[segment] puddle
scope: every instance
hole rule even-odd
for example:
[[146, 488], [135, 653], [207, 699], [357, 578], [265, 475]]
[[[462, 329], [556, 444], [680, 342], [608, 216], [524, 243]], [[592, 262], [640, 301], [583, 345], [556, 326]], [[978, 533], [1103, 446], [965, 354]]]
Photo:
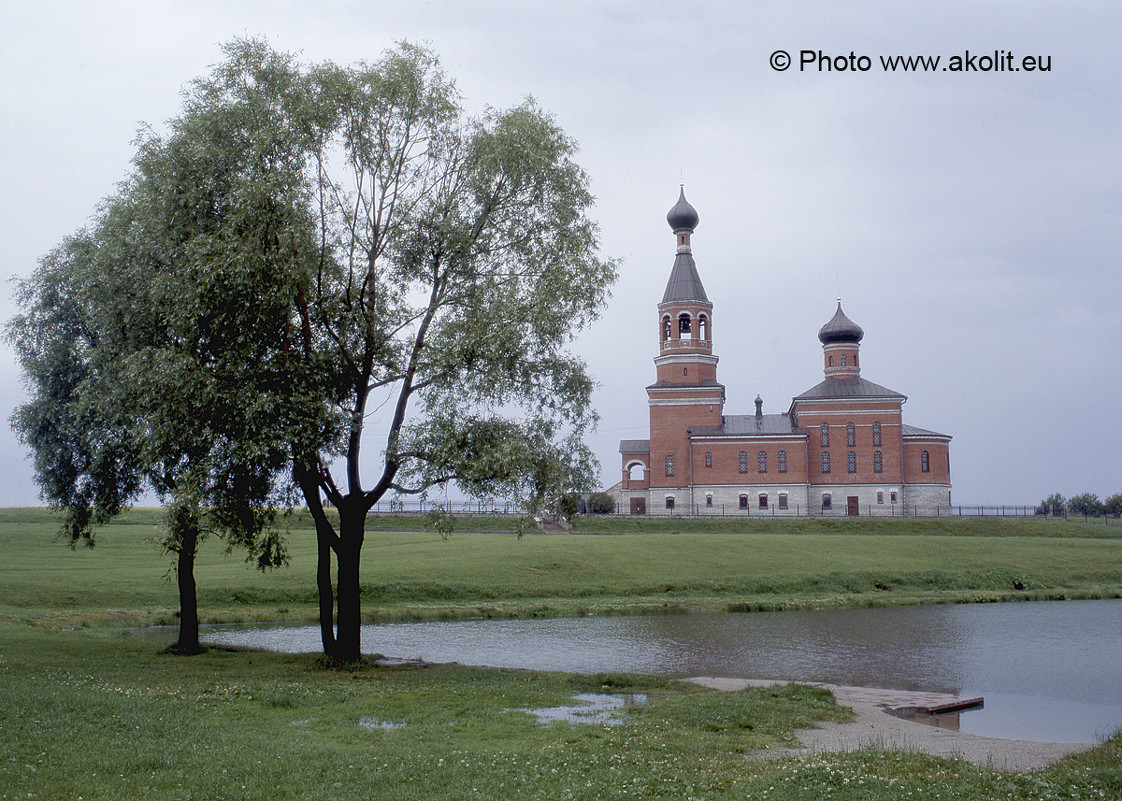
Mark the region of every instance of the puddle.
[[627, 719], [619, 713], [623, 708], [645, 704], [649, 701], [646, 694], [617, 695], [588, 693], [575, 695], [572, 699], [580, 703], [547, 708], [523, 710], [535, 716], [539, 723], [567, 722], [573, 725], [581, 724], [614, 725], [625, 723]]
[[404, 727], [405, 723], [389, 721], [370, 717], [359, 718], [358, 724], [370, 731], [381, 730], [392, 730]]

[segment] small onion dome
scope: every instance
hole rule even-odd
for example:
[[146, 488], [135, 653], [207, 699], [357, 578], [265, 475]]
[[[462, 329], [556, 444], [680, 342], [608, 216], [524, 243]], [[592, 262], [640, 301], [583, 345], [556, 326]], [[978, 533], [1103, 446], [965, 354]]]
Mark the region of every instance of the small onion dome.
[[818, 331], [818, 338], [824, 344], [839, 342], [860, 342], [864, 333], [862, 328], [848, 318], [842, 310], [840, 299], [837, 309], [833, 317]]
[[693, 206], [684, 198], [684, 185], [681, 189], [679, 199], [672, 209], [667, 213], [667, 221], [674, 233], [681, 231], [693, 232], [699, 221], [699, 217]]

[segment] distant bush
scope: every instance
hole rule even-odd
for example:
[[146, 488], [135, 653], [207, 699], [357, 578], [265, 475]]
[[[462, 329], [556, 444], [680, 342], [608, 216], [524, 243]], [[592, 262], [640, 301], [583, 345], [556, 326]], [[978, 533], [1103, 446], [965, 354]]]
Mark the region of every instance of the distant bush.
[[616, 510], [616, 505], [615, 500], [609, 493], [603, 492], [595, 492], [590, 495], [588, 506], [588, 511], [593, 514], [614, 514]]
[[1036, 514], [1041, 515], [1055, 515], [1063, 513], [1067, 500], [1061, 493], [1055, 493], [1042, 500], [1036, 509]]
[[1117, 493], [1107, 498], [1103, 503], [1104, 512], [1109, 515], [1122, 515], [1122, 493]]
[[1069, 508], [1072, 514], [1095, 516], [1102, 514], [1103, 508], [1103, 504], [1095, 493], [1082, 493], [1069, 499]]

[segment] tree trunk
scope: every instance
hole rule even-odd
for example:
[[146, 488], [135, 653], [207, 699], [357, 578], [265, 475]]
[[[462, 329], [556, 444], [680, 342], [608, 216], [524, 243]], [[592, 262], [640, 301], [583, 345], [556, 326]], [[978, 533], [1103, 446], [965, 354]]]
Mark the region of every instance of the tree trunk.
[[339, 546], [337, 552], [337, 607], [336, 658], [345, 661], [358, 661], [361, 657], [360, 627], [361, 623], [361, 604], [359, 575], [361, 550], [364, 538], [365, 514], [345, 508], [340, 510]]
[[334, 629], [334, 614], [335, 600], [331, 572], [331, 564], [332, 544], [331, 539], [322, 528], [329, 525], [325, 518], [322, 525], [317, 519], [317, 582], [319, 602], [319, 618], [322, 644], [325, 656], [337, 657], [337, 642]]
[[171, 648], [174, 652], [182, 654], [196, 654], [202, 651], [199, 638], [199, 626], [196, 581], [194, 575], [195, 554], [198, 542], [198, 527], [188, 525], [182, 530], [178, 553], [177, 573], [180, 607], [180, 621], [178, 642]]

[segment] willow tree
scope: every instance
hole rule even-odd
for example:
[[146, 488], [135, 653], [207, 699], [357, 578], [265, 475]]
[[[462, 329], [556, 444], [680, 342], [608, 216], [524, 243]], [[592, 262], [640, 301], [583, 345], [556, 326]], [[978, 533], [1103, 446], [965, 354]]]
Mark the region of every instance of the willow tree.
[[[472, 495], [518, 497], [529, 513], [566, 491], [590, 485], [595, 461], [581, 438], [596, 417], [591, 406], [592, 383], [581, 360], [564, 348], [597, 315], [615, 275], [615, 265], [599, 256], [588, 176], [575, 161], [576, 143], [532, 100], [474, 118], [466, 115], [455, 87], [430, 50], [403, 43], [373, 64], [317, 67], [307, 74], [316, 102], [312, 183], [324, 252], [297, 310], [309, 357], [332, 364], [330, 402], [349, 422], [334, 446], [298, 455], [295, 474], [314, 517], [320, 542], [319, 579], [323, 646], [328, 654], [347, 660], [360, 657], [360, 559], [367, 513], [386, 494], [417, 494], [452, 481]], [[337, 523], [325, 513], [324, 500], [339, 511]], [[338, 570], [331, 589], [331, 555]]]
[[[166, 505], [164, 548], [175, 554], [180, 600], [180, 652], [199, 651], [197, 602], [193, 568], [196, 549], [208, 532], [217, 532], [267, 568], [284, 559], [274, 517], [290, 501], [293, 418], [308, 426], [300, 407], [303, 362], [286, 358], [293, 345], [291, 311], [301, 271], [318, 254], [304, 190], [305, 151], [291, 138], [291, 119], [282, 102], [295, 76], [283, 59], [260, 49], [193, 86], [184, 113], [170, 123], [167, 136], [143, 133], [130, 176], [103, 203], [90, 227], [71, 237], [44, 258], [17, 292], [24, 312], [8, 323], [8, 336], [19, 356], [31, 397], [13, 416], [13, 427], [32, 451], [43, 497], [64, 511], [63, 530], [70, 542], [94, 542], [93, 526], [114, 516], [146, 490], [154, 491]], [[208, 102], [234, 73], [242, 88], [242, 104], [224, 107]]]

